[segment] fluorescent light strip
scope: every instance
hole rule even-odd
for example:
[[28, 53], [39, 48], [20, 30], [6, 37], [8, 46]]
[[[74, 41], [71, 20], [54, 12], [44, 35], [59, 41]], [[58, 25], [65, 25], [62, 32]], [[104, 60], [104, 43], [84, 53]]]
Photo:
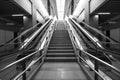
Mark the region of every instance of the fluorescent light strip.
[[102, 12], [104, 13], [100, 12], [102, 13], [98, 13], [98, 15], [110, 15], [112, 13], [108, 12]]
[[22, 14], [12, 14], [12, 16], [25, 16]]

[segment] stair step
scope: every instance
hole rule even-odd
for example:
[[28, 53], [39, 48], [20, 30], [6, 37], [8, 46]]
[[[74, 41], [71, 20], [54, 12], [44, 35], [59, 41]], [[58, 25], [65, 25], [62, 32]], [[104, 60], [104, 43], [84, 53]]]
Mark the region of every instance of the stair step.
[[68, 40], [70, 39], [54, 39], [52, 40], [51, 38], [51, 42], [72, 42], [70, 41]]
[[75, 57], [74, 53], [49, 53], [45, 56], [48, 57]]
[[72, 46], [72, 44], [51, 44], [48, 46], [52, 47], [55, 46], [56, 48], [57, 46], [60, 47], [66, 46], [64, 47]]
[[74, 50], [48, 50], [47, 53], [74, 53]]
[[69, 35], [64, 36], [60, 36], [59, 34], [59, 38], [57, 34], [57, 36], [52, 36], [53, 39], [66, 39], [64, 38], [71, 39], [68, 37]]
[[75, 57], [46, 57], [45, 60], [45, 62], [76, 62], [77, 61]]
[[48, 50], [69, 50], [73, 49], [73, 47], [49, 47]]
[[[75, 56], [72, 44], [67, 30], [55, 30], [52, 37], [50, 44], [48, 48], [47, 55], [46, 54], [45, 62], [76, 62], [77, 61]], [[63, 27], [65, 26], [60, 26]]]
[[71, 42], [52, 42], [49, 44], [71, 44]]

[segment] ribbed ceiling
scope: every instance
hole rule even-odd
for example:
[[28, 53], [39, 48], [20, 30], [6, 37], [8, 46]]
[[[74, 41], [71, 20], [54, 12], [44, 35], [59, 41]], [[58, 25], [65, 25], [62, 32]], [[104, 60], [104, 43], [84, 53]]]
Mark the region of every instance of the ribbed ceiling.
[[0, 15], [4, 15], [15, 14], [25, 14], [27, 12], [24, 11], [19, 7], [9, 0], [0, 0]]

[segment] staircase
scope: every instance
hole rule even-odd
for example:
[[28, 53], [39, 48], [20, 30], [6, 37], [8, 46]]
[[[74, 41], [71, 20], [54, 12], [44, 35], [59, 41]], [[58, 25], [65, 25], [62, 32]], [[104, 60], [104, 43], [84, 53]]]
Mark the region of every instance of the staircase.
[[71, 41], [69, 37], [68, 31], [65, 29], [65, 25], [63, 25], [59, 24], [62, 26], [57, 26], [56, 30], [54, 32], [49, 46], [48, 49], [46, 57], [45, 62], [76, 62], [76, 59], [74, 53], [73, 47]]

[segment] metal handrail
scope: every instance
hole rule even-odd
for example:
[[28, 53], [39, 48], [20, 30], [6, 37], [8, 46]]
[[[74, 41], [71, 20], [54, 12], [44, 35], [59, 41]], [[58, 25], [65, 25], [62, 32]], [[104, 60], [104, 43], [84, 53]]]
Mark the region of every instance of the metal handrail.
[[45, 24], [44, 24], [36, 31], [29, 37], [28, 38], [24, 40], [23, 44], [20, 49], [20, 50], [27, 46], [29, 43], [30, 45], [30, 43], [36, 36], [37, 35], [38, 35], [41, 30], [53, 19], [48, 20]]
[[13, 62], [1, 69], [0, 68], [0, 73], [7, 69], [20, 62], [34, 55], [40, 51], [42, 50], [40, 49], [38, 50], [37, 50], [34, 52], [18, 60]]
[[[38, 26], [39, 25], [42, 23], [38, 23], [36, 24], [32, 27], [31, 27], [24, 31], [19, 35], [15, 38], [12, 39], [5, 43], [0, 45], [0, 47], [2, 47], [6, 45], [8, 45], [12, 42], [13, 42], [19, 38], [27, 33]], [[50, 20], [49, 18], [48, 22]]]
[[[70, 36], [70, 38], [73, 44], [74, 48], [78, 49], [79, 51], [79, 48], [77, 44], [76, 43], [75, 37], [73, 33], [72, 34], [72, 29], [71, 32], [69, 31], [70, 29], [69, 27], [68, 31]], [[105, 80], [99, 72], [98, 72], [94, 69], [81, 57], [79, 57], [81, 56], [77, 54], [75, 49], [75, 54], [85, 62], [92, 70], [104, 80]], [[69, 24], [70, 27], [72, 25], [70, 24], [69, 21], [66, 22]], [[74, 40], [74, 41], [73, 42], [73, 40]]]
[[[18, 74], [13, 80], [16, 80], [19, 79], [30, 67], [33, 66], [35, 63], [37, 63], [40, 59], [43, 58], [43, 56], [45, 56], [47, 54], [46, 51], [45, 54], [42, 54], [37, 60], [33, 61], [27, 67], [25, 70]], [[48, 31], [46, 31], [46, 34], [44, 34], [44, 36], [43, 36], [42, 41], [44, 41], [45, 38], [47, 38], [47, 41], [44, 44], [49, 44], [51, 37], [52, 36], [51, 33], [49, 33], [49, 28]], [[56, 21], [53, 21], [53, 23], [52, 22], [50, 26]], [[42, 65], [43, 64], [43, 60], [40, 65]], [[43, 48], [46, 48], [48, 45], [46, 45], [46, 47], [43, 47]], [[52, 30], [52, 33], [53, 33], [54, 29]], [[49, 35], [47, 35], [47, 32]], [[39, 44], [38, 45], [40, 47]], [[40, 50], [39, 48], [38, 50]], [[49, 27], [50, 28], [50, 27]], [[49, 37], [49, 38], [48, 37]], [[43, 50], [43, 49], [42, 49]]]
[[[47, 31], [48, 28], [49, 28], [49, 26], [52, 23], [52, 20], [50, 22], [48, 22], [45, 27], [42, 28], [38, 33], [38, 34], [36, 34], [36, 36], [33, 37], [33, 39], [32, 38], [30, 42], [28, 42], [28, 44], [25, 43], [23, 43], [23, 45], [26, 44], [26, 46], [22, 47], [27, 50], [27, 49], [30, 49], [33, 48], [34, 46], [37, 45], [36, 43], [38, 42], [38, 40], [40, 40], [40, 38], [42, 38], [46, 31]], [[32, 40], [35, 40], [34, 43], [31, 43], [32, 42]], [[30, 47], [27, 46], [32, 45]], [[35, 32], [33, 34], [34, 35]], [[36, 39], [36, 38], [38, 38]], [[36, 40], [37, 40], [37, 41]]]
[[[43, 58], [44, 55], [46, 55], [46, 54], [42, 54], [37, 60], [33, 61], [28, 65], [26, 69], [17, 75], [13, 80], [16, 80], [20, 78], [28, 69], [36, 63], [42, 58]], [[43, 62], [40, 64], [41, 65]]]
[[[101, 51], [102, 53], [104, 51], [108, 53], [108, 51], [105, 50], [100, 48], [98, 49], [98, 47], [96, 47], [96, 45], [95, 45], [95, 48], [97, 48], [98, 51]], [[108, 56], [106, 53], [103, 54], [106, 58], [109, 59], [110, 61], [113, 61], [111, 60], [111, 57]], [[114, 59], [115, 61], [119, 61], [117, 59]], [[87, 42], [93, 42], [93, 41], [87, 41]], [[109, 53], [109, 54], [113, 54], [113, 53]], [[82, 35], [81, 33], [80, 35]], [[93, 47], [92, 49], [94, 49]], [[76, 27], [73, 27], [76, 28]], [[79, 31], [78, 32], [79, 33]], [[76, 30], [77, 30], [77, 29]], [[114, 52], [115, 53], [115, 52]]]
[[119, 73], [120, 73], [120, 70], [116, 68], [110, 64], [105, 62], [102, 60], [101, 60], [98, 58], [90, 54], [85, 51], [81, 51], [87, 54], [89, 56], [93, 58], [106, 65], [107, 66], [111, 67], [112, 68]]
[[[119, 53], [114, 51], [108, 50], [101, 45], [101, 46], [100, 48], [97, 44], [98, 43], [93, 40], [88, 36], [92, 41], [95, 45], [97, 45], [97, 49], [98, 47], [102, 52], [102, 50], [108, 53], [108, 51], [111, 56], [111, 54], [114, 55], [116, 55], [112, 53], [117, 53], [118, 56]], [[80, 27], [79, 24], [75, 22], [71, 17], [70, 19], [78, 26], [79, 26], [78, 28], [82, 29], [81, 28], [83, 27]], [[114, 58], [115, 61], [119, 61], [119, 60]], [[87, 35], [87, 34], [86, 33], [86, 35]], [[101, 42], [100, 41], [100, 43], [101, 43]], [[107, 57], [108, 57], [108, 56], [107, 55]]]
[[18, 60], [8, 65], [1, 69], [0, 68], [0, 73], [7, 69], [20, 62], [34, 55], [41, 50], [38, 50], [34, 52]]
[[91, 26], [84, 22], [80, 22], [82, 23], [86, 26], [91, 29], [97, 33], [98, 33], [109, 40], [116, 42], [115, 43], [120, 45], [120, 42], [115, 40], [112, 38], [107, 36], [101, 32], [97, 29]]
[[69, 19], [73, 21], [71, 22], [74, 22], [75, 25], [80, 27], [77, 27], [84, 33], [88, 36], [89, 39], [93, 41], [93, 43], [99, 47], [100, 48], [104, 49], [103, 45], [102, 47], [100, 41], [95, 37], [86, 30], [83, 28], [71, 18]]
[[[78, 50], [79, 50], [84, 53], [90, 57], [91, 57], [95, 60], [109, 67], [114, 70], [120, 74], [120, 70], [112, 65], [106, 62], [105, 62], [102, 60], [96, 57], [85, 51], [78, 48]], [[71, 35], [73, 35], [75, 37], [72, 33]], [[72, 42], [77, 42], [75, 41], [74, 41]], [[79, 57], [80, 55], [78, 57], [80, 58], [82, 57]], [[76, 44], [75, 46], [77, 46]], [[89, 65], [89, 64], [88, 63], [88, 65]]]

